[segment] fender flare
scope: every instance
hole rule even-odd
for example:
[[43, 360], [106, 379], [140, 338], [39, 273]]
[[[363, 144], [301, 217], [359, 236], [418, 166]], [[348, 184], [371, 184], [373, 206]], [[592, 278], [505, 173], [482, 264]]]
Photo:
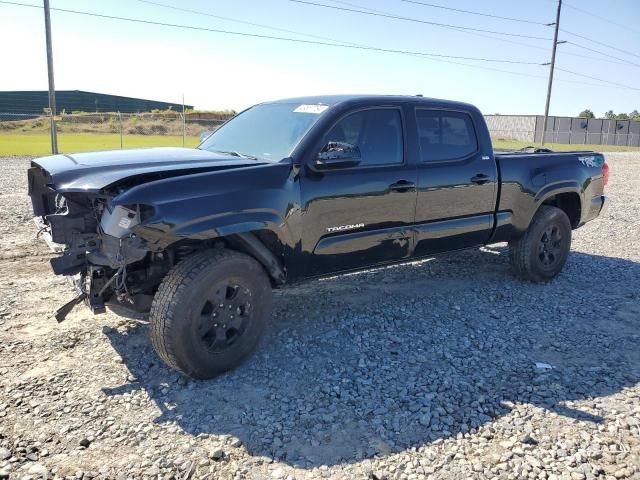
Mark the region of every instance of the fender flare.
[[234, 248], [250, 255], [260, 262], [276, 284], [284, 284], [286, 280], [286, 272], [281, 262], [272, 251], [267, 248], [254, 232], [259, 231], [272, 231], [282, 246], [291, 239], [291, 234], [280, 216], [271, 211], [255, 211], [231, 212], [214, 215], [177, 225], [160, 231], [153, 228], [153, 225], [140, 225], [134, 228], [134, 232], [141, 237], [150, 241], [158, 248], [163, 249], [178, 241], [186, 239], [197, 240], [207, 240], [224, 239]]
[[285, 224], [281, 216], [272, 211], [266, 210], [250, 210], [252, 211], [234, 212], [226, 212], [201, 218], [176, 225], [171, 230], [171, 234], [180, 238], [188, 238], [205, 240], [233, 234], [258, 230], [271, 230], [277, 233], [284, 231], [280, 226]]
[[558, 194], [567, 193], [576, 193], [580, 199], [581, 207], [582, 205], [582, 198], [580, 185], [575, 181], [563, 181], [547, 185], [537, 193], [534, 199], [534, 202], [536, 206], [536, 211], [538, 210], [540, 205], [542, 204], [548, 199]]
[[581, 193], [581, 189], [578, 183], [574, 181], [561, 181], [546, 185], [536, 193], [534, 197], [528, 202], [528, 209], [522, 204], [514, 213], [514, 218], [512, 222], [512, 229], [510, 235], [516, 238], [524, 234], [541, 205], [546, 201], [556, 195], [566, 193], [570, 193], [577, 194], [580, 200], [581, 209], [583, 209], [583, 198]]
[[261, 263], [276, 284], [283, 285], [286, 281], [286, 275], [285, 271], [277, 257], [251, 232], [244, 232], [230, 235], [227, 239], [234, 248], [249, 254]]

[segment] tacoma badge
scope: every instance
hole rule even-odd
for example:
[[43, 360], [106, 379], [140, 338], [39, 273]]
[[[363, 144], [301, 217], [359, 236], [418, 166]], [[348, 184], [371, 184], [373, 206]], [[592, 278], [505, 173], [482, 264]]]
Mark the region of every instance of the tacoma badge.
[[355, 229], [362, 228], [365, 226], [362, 222], [357, 224], [353, 224], [343, 225], [337, 226], [327, 227], [327, 232], [335, 232], [349, 230]]

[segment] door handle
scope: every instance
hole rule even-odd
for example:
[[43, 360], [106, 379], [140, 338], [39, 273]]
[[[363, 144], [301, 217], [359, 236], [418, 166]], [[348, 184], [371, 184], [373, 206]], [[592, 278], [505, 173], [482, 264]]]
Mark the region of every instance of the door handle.
[[389, 188], [391, 191], [402, 192], [406, 192], [411, 190], [415, 190], [416, 187], [414, 183], [409, 181], [404, 180], [400, 180], [390, 185]]
[[477, 175], [471, 178], [471, 182], [480, 185], [484, 184], [489, 182], [490, 180], [489, 176], [485, 174], [477, 174]]

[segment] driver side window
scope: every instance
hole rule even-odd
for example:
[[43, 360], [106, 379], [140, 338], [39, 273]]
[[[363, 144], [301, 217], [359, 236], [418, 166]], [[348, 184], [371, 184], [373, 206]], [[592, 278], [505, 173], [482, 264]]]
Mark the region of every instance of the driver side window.
[[359, 147], [361, 154], [360, 166], [388, 165], [403, 163], [403, 145], [402, 124], [400, 110], [393, 108], [381, 108], [379, 109], [370, 109], [352, 113], [338, 122], [325, 137], [325, 142], [343, 142]]

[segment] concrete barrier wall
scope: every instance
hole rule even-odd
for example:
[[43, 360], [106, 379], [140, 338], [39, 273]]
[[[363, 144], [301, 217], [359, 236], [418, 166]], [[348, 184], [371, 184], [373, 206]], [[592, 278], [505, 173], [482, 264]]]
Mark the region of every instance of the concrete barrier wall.
[[[546, 143], [573, 144], [585, 144], [631, 146], [640, 146], [640, 121], [622, 120], [590, 119], [575, 117], [561, 117], [549, 116], [544, 138]], [[533, 143], [541, 141], [543, 116], [493, 115], [486, 115], [485, 118], [492, 138], [510, 139]]]
[[527, 142], [533, 142], [536, 125], [536, 116], [486, 115], [485, 118], [492, 137], [517, 140]]

